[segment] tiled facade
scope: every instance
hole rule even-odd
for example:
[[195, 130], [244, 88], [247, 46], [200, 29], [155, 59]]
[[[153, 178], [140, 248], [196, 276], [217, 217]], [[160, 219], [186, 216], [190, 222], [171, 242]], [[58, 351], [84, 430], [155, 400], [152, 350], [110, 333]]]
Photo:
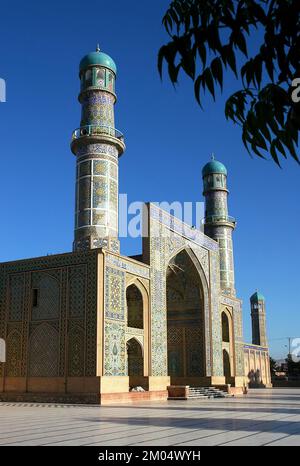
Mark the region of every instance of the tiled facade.
[[115, 71], [109, 69], [106, 55], [103, 66], [99, 64], [104, 57], [96, 55], [96, 64], [87, 60], [81, 72], [81, 90], [79, 98], [82, 105], [81, 128], [73, 134], [71, 148], [76, 157], [76, 188], [74, 253], [64, 254], [0, 264], [0, 338], [5, 340], [7, 348], [7, 361], [0, 364], [0, 399], [14, 399], [100, 403], [128, 399], [130, 387], [142, 386], [151, 397], [165, 398], [169, 383], [192, 385], [231, 385], [241, 391], [248, 382], [246, 369], [257, 370], [259, 361], [263, 381], [268, 376], [267, 349], [258, 346], [254, 349], [243, 345], [241, 301], [235, 297], [232, 233], [235, 223], [228, 218], [226, 176], [204, 176], [204, 189], [206, 197], [206, 234], [185, 224], [153, 204], [147, 204], [142, 254], [134, 259], [120, 254], [118, 235], [118, 158], [125, 148], [122, 138], [114, 128], [114, 105], [116, 98], [114, 91]]

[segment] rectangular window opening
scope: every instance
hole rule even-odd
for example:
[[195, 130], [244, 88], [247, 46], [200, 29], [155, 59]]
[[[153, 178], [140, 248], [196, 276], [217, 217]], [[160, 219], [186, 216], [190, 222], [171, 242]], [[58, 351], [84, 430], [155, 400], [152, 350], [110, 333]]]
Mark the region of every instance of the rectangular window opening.
[[33, 289], [32, 292], [32, 303], [33, 307], [37, 307], [38, 305], [38, 289]]

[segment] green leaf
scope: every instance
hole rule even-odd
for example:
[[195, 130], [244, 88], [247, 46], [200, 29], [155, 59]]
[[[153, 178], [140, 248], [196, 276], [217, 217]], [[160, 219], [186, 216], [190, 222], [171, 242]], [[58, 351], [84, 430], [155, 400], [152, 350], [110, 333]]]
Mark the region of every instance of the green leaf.
[[277, 137], [274, 141], [274, 144], [276, 148], [280, 151], [285, 158], [287, 158], [286, 155], [286, 153], [283, 146], [281, 142]]
[[202, 81], [202, 75], [199, 75], [195, 81], [194, 86], [194, 90], [196, 99], [201, 108], [203, 108], [201, 103], [200, 96], [200, 89]]
[[203, 74], [203, 79], [205, 83], [206, 86], [213, 97], [214, 101], [215, 99], [215, 95], [213, 78], [211, 72], [209, 68], [206, 68], [206, 69]]
[[216, 58], [212, 61], [211, 66], [211, 68], [212, 74], [214, 78], [219, 84], [221, 88], [222, 91], [223, 87], [223, 70], [222, 63], [220, 58]]
[[162, 73], [163, 61], [165, 57], [165, 52], [166, 46], [162, 46], [159, 51], [158, 58], [158, 68], [161, 79], [162, 77]]
[[254, 61], [253, 66], [254, 64], [254, 72], [257, 85], [258, 88], [260, 88], [262, 76], [262, 61], [260, 56], [257, 56]]
[[273, 141], [270, 148], [270, 152], [273, 159], [278, 166], [281, 167], [277, 153], [275, 148], [275, 144], [274, 141]]
[[206, 64], [206, 58], [207, 54], [206, 53], [206, 49], [205, 44], [201, 42], [198, 46], [198, 51], [200, 58], [202, 62], [203, 68], [205, 68]]
[[232, 47], [230, 46], [228, 46], [226, 53], [226, 58], [228, 63], [230, 67], [234, 73], [236, 77], [238, 77], [237, 75], [236, 64], [236, 60], [234, 52]]
[[242, 32], [241, 31], [237, 31], [239, 32], [235, 35], [235, 42], [238, 47], [245, 56], [248, 57], [247, 46], [245, 38]]

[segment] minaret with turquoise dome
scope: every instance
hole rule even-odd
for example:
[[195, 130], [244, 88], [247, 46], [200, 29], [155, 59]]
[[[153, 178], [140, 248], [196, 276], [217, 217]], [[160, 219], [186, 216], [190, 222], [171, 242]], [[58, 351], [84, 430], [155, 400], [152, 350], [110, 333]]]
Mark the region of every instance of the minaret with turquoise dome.
[[260, 292], [256, 291], [250, 298], [251, 309], [252, 331], [252, 343], [260, 346], [267, 347], [268, 345], [266, 327], [266, 315], [265, 298]]
[[98, 248], [102, 247], [119, 253], [118, 228], [118, 158], [123, 154], [125, 147], [123, 135], [115, 128], [114, 107], [116, 100], [115, 85], [117, 70], [115, 62], [97, 46], [96, 51], [85, 55], [79, 64], [80, 91], [78, 99], [81, 105], [81, 118], [80, 127], [72, 133], [71, 151], [76, 155], [76, 190], [75, 213], [75, 231], [73, 247], [74, 251]]
[[228, 207], [227, 200], [229, 192], [227, 188], [227, 171], [226, 167], [212, 156], [212, 160], [204, 166], [202, 173], [204, 187], [205, 205], [205, 234], [218, 242], [219, 246], [220, 262], [220, 276], [221, 290], [227, 294], [235, 296], [235, 289], [234, 266], [233, 252], [232, 233], [235, 228], [236, 223], [234, 218], [228, 215]]

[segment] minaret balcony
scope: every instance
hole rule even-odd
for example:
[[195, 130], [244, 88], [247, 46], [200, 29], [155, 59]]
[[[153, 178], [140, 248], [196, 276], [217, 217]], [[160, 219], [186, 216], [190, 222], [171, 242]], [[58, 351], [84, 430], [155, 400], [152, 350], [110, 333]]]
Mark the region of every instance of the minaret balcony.
[[125, 151], [124, 135], [120, 131], [113, 127], [105, 125], [87, 125], [79, 128], [73, 131], [72, 136], [71, 148], [74, 154], [76, 154], [76, 148], [77, 142], [88, 139], [90, 143], [91, 142], [99, 142], [110, 143], [116, 146], [118, 150], [120, 155]]
[[204, 223], [207, 224], [212, 224], [217, 225], [215, 224], [224, 225], [228, 225], [234, 227], [236, 226], [236, 220], [234, 217], [221, 215], [210, 215], [212, 216], [208, 216], [204, 219]]

